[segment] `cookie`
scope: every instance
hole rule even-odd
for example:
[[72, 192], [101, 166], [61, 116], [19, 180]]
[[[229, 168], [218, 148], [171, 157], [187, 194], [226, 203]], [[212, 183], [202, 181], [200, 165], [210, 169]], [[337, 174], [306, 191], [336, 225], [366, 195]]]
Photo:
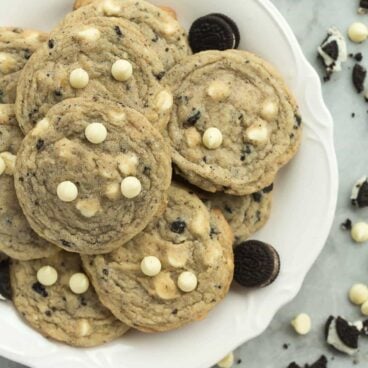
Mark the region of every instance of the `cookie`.
[[350, 196], [352, 205], [356, 207], [363, 208], [368, 206], [368, 180], [366, 176], [364, 176], [355, 183], [352, 189], [351, 198]]
[[[0, 188], [0, 251], [15, 259], [26, 260], [41, 258], [46, 257], [57, 252], [57, 247], [40, 238], [30, 227], [20, 207], [15, 193], [13, 173], [14, 169], [14, 161], [22, 140], [23, 136], [18, 126], [15, 118], [13, 105], [0, 105]], [[4, 171], [1, 170], [3, 164]]]
[[271, 245], [255, 240], [251, 240], [239, 244], [234, 250], [235, 267], [234, 274], [234, 280], [241, 285], [245, 287], [265, 287], [271, 284], [277, 277], [280, 271], [280, 258], [276, 250]]
[[[78, 294], [72, 291], [71, 287], [75, 288], [72, 277], [76, 280], [75, 274], [83, 274], [82, 265], [79, 255], [61, 251], [57, 255], [44, 259], [24, 262], [12, 261], [10, 269], [10, 274], [14, 305], [22, 317], [34, 328], [46, 337], [74, 346], [85, 347], [97, 346], [122, 336], [129, 328], [116, 319], [100, 302], [92, 286], [87, 284], [88, 288], [85, 292]], [[57, 281], [48, 287], [39, 282], [41, 269], [45, 267], [54, 270], [57, 276]]]
[[149, 41], [150, 46], [155, 50], [164, 66], [165, 70], [168, 70], [191, 53], [186, 32], [177, 20], [173, 18], [172, 14], [144, 0], [97, 0], [92, 3], [82, 7], [66, 16], [59, 27], [65, 27], [77, 24], [83, 24], [86, 19], [97, 16], [110, 19], [122, 18], [126, 19], [136, 24]]
[[231, 27], [235, 37], [235, 43], [234, 47], [236, 50], [239, 46], [241, 38], [241, 35], [238, 27], [235, 21], [228, 16], [224, 14], [220, 13], [214, 13], [210, 15], [218, 16], [227, 22], [230, 26]]
[[202, 191], [197, 193], [209, 208], [216, 208], [220, 209], [233, 230], [234, 236], [234, 246], [235, 246], [246, 240], [257, 231], [264, 226], [270, 216], [272, 201], [272, 195], [273, 185], [270, 186], [258, 192], [245, 196], [235, 196], [219, 192], [214, 194]]
[[245, 51], [229, 50], [227, 51], [208, 51], [196, 54], [188, 58], [168, 72], [163, 81], [167, 88], [172, 90], [174, 97], [174, 106], [167, 129], [167, 134], [172, 146], [172, 157], [175, 164], [177, 173], [193, 184], [208, 192], [224, 191], [229, 194], [241, 196], [257, 192], [273, 183], [277, 171], [293, 157], [299, 146], [301, 135], [301, 120], [296, 103], [283, 81], [269, 64], [256, 56]]
[[3, 257], [0, 261], [0, 301], [11, 300], [12, 298], [12, 293], [10, 283], [10, 277], [9, 268], [10, 260]]
[[47, 115], [25, 139], [20, 148], [16, 165], [15, 184], [19, 201], [32, 228], [42, 237], [68, 251], [89, 254], [106, 253], [120, 246], [142, 231], [151, 220], [163, 210], [171, 177], [171, 164], [169, 150], [162, 137], [140, 113], [107, 100], [87, 100], [79, 98], [66, 100], [52, 108]]
[[37, 50], [47, 38], [47, 34], [37, 31], [18, 28], [0, 27], [0, 103], [5, 103], [7, 104], [15, 102], [17, 84], [20, 74], [20, 72], [35, 50]]
[[54, 32], [48, 42], [34, 54], [22, 72], [21, 80], [18, 86], [17, 107], [16, 111], [19, 124], [24, 132], [30, 131], [45, 115], [52, 106], [66, 99], [76, 97], [89, 97], [100, 96], [110, 100], [114, 100], [143, 113], [153, 125], [159, 128], [164, 128], [167, 124], [172, 106], [172, 96], [169, 91], [164, 90], [159, 81], [163, 72], [163, 66], [156, 53], [146, 44], [143, 35], [133, 23], [123, 19], [101, 17], [84, 20], [83, 25], [78, 24], [58, 32]]
[[156, 221], [152, 223], [140, 234], [131, 241], [110, 254], [99, 256], [82, 256], [84, 266], [101, 300], [113, 313], [116, 317], [132, 327], [145, 332], [165, 331], [177, 328], [193, 321], [203, 319], [227, 294], [233, 275], [232, 235], [228, 224], [219, 211], [209, 211], [200, 199], [186, 189], [173, 184], [169, 191], [169, 202], [165, 213]]
[[360, 333], [359, 329], [354, 325], [350, 323], [341, 317], [336, 317], [330, 316], [327, 321], [325, 327], [325, 335], [327, 344], [331, 346], [337, 350], [343, 353], [350, 355], [356, 354], [358, 350], [358, 341]]
[[193, 52], [196, 53], [208, 50], [224, 50], [236, 48], [237, 40], [233, 28], [228, 21], [228, 20], [216, 14], [211, 14], [198, 18], [192, 25], [189, 32], [189, 43]]

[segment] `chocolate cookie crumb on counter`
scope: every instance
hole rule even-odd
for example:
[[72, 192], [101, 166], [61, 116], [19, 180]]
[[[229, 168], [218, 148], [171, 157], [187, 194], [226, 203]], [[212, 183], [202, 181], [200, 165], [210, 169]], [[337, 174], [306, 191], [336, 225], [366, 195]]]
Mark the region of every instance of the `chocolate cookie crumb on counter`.
[[348, 217], [340, 226], [342, 230], [349, 230], [349, 232], [352, 228], [352, 222]]
[[367, 72], [366, 68], [362, 66], [363, 65], [357, 63], [354, 67], [352, 73], [352, 80], [357, 93], [360, 93], [364, 91], [364, 83], [366, 78]]
[[351, 197], [351, 201], [352, 205], [359, 208], [363, 208], [368, 206], [368, 180], [366, 176], [364, 176], [358, 180], [357, 181], [354, 185], [352, 189]]

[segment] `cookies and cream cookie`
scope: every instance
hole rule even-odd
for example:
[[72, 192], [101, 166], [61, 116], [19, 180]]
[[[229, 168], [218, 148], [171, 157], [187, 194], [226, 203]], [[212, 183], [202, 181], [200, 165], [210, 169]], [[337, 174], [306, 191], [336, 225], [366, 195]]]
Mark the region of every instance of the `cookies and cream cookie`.
[[235, 195], [247, 195], [263, 189], [272, 183], [278, 170], [293, 157], [299, 146], [301, 134], [301, 120], [296, 103], [282, 79], [268, 63], [256, 56], [245, 51], [230, 50], [202, 52], [189, 57], [169, 71], [162, 81], [174, 93], [174, 106], [167, 129], [167, 134], [172, 146], [172, 156], [178, 173], [193, 184], [209, 192], [223, 191]]
[[164, 207], [171, 178], [171, 162], [168, 148], [162, 137], [140, 113], [110, 101], [97, 99], [89, 100], [79, 98], [66, 100], [52, 108], [45, 117], [25, 138], [18, 153], [15, 174], [15, 183], [19, 201], [30, 224], [37, 233], [49, 241], [69, 251], [90, 254], [106, 253], [122, 245], [143, 230], [146, 226]]
[[84, 273], [79, 255], [61, 251], [56, 255], [43, 259], [23, 262], [13, 261], [10, 267], [10, 274], [13, 302], [20, 315], [34, 328], [45, 336], [70, 345], [80, 347], [90, 347], [100, 345], [122, 336], [129, 328], [116, 319], [107, 308], [100, 303], [92, 285], [90, 285], [87, 277]]
[[84, 267], [101, 300], [113, 313], [118, 319], [139, 330], [148, 332], [172, 330], [190, 322], [204, 318], [227, 294], [233, 275], [233, 258], [232, 247], [233, 237], [229, 226], [219, 210], [210, 211], [196, 195], [188, 192], [188, 190], [173, 184], [170, 189], [168, 206], [163, 216], [149, 225], [144, 231], [128, 243], [108, 255], [82, 256]]

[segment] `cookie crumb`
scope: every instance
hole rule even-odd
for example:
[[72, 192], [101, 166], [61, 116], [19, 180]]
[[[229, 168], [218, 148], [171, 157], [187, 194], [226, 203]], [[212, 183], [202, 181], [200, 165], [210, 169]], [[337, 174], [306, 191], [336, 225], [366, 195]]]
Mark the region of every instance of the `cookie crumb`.
[[348, 217], [340, 226], [342, 230], [350, 231], [352, 228], [352, 222]]
[[367, 74], [367, 70], [361, 65], [357, 63], [354, 67], [353, 69], [352, 76], [353, 83], [357, 93], [359, 93], [363, 92], [364, 88], [364, 84], [366, 77]]

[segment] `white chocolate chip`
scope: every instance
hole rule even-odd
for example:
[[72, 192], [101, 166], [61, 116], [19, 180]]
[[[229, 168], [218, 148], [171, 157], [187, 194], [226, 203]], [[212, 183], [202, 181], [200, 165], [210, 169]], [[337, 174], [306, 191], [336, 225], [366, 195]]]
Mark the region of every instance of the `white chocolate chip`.
[[268, 127], [267, 123], [263, 122], [257, 122], [250, 126], [246, 131], [246, 135], [249, 140], [256, 143], [260, 144], [264, 144], [268, 142], [270, 133]]
[[101, 208], [99, 200], [96, 198], [91, 198], [89, 199], [79, 200], [76, 205], [76, 207], [84, 217], [88, 218], [92, 218], [93, 217], [98, 213]]
[[38, 270], [37, 275], [37, 279], [39, 283], [45, 286], [50, 286], [54, 285], [57, 281], [58, 277], [58, 274], [55, 268], [51, 266], [43, 266]]
[[88, 141], [94, 144], [99, 144], [105, 141], [107, 136], [107, 130], [104, 124], [96, 122], [95, 122], [88, 125], [85, 130], [85, 135]]
[[121, 183], [121, 191], [124, 197], [131, 199], [136, 197], [141, 193], [142, 187], [141, 182], [135, 177], [131, 176], [123, 179]]
[[103, 6], [103, 13], [104, 11], [105, 15], [110, 16], [119, 15], [119, 14], [121, 10], [120, 6], [117, 3], [110, 0], [105, 0], [102, 6]]
[[361, 306], [361, 312], [364, 316], [368, 316], [368, 300], [364, 302]]
[[220, 147], [223, 141], [223, 137], [221, 131], [216, 128], [212, 127], [207, 129], [206, 130], [203, 135], [202, 140], [205, 147], [209, 149], [216, 149]]
[[267, 101], [262, 105], [261, 116], [262, 118], [268, 121], [270, 121], [274, 119], [277, 116], [278, 112], [278, 106], [275, 102], [271, 101]]
[[132, 77], [133, 73], [133, 67], [131, 63], [129, 61], [120, 59], [121, 60], [118, 60], [112, 65], [111, 72], [115, 80], [123, 82], [126, 81]]
[[156, 104], [157, 109], [164, 112], [168, 111], [172, 108], [173, 104], [173, 96], [171, 92], [164, 90], [159, 93], [157, 97]]
[[291, 323], [291, 324], [296, 332], [301, 335], [305, 335], [309, 333], [311, 329], [311, 319], [308, 314], [302, 313], [295, 317], [295, 318]]
[[89, 41], [96, 41], [100, 38], [101, 34], [101, 33], [97, 28], [91, 27], [79, 32], [78, 33], [78, 37], [84, 40]]
[[49, 120], [46, 118], [44, 118], [36, 124], [35, 128], [31, 131], [31, 134], [34, 136], [40, 135], [41, 134], [49, 128], [50, 124]]
[[186, 271], [180, 274], [178, 278], [178, 287], [184, 292], [191, 292], [196, 289], [198, 281], [197, 282], [197, 277], [192, 272]]
[[73, 182], [69, 181], [64, 181], [59, 184], [57, 188], [57, 195], [60, 200], [64, 202], [71, 202], [75, 200], [78, 196], [78, 189], [76, 185]]
[[92, 328], [90, 324], [87, 320], [83, 319], [79, 321], [78, 322], [78, 327], [77, 329], [79, 338], [80, 337], [84, 337], [89, 336], [93, 333]]
[[352, 303], [356, 305], [360, 305], [368, 301], [368, 287], [363, 284], [360, 283], [353, 285], [349, 291], [349, 299]]
[[105, 196], [111, 200], [115, 200], [121, 197], [121, 187], [119, 183], [111, 183], [107, 185], [105, 192]]
[[351, 231], [351, 236], [354, 241], [358, 243], [362, 243], [368, 241], [368, 224], [367, 224], [363, 222], [359, 222], [355, 224], [354, 224]]
[[189, 222], [188, 226], [190, 231], [191, 232], [196, 235], [208, 234], [210, 230], [210, 227], [209, 218], [205, 216], [204, 212], [202, 211], [198, 211], [198, 212], [193, 219]]
[[126, 114], [124, 112], [110, 111], [109, 114], [110, 121], [113, 123], [120, 123], [126, 121]]
[[189, 258], [189, 254], [188, 247], [186, 247], [184, 242], [180, 247], [178, 247], [172, 248], [167, 250], [167, 260], [169, 264], [173, 267], [178, 268], [184, 268]]
[[0, 175], [2, 175], [5, 171], [6, 167], [4, 159], [1, 157], [0, 158]]
[[188, 147], [193, 148], [200, 145], [202, 141], [202, 139], [201, 135], [195, 127], [191, 127], [187, 129], [185, 129], [185, 136]]
[[213, 100], [218, 101], [222, 101], [228, 98], [229, 97], [231, 92], [229, 87], [227, 83], [220, 81], [213, 81], [209, 86], [207, 90], [207, 93]]
[[10, 120], [14, 117], [15, 112], [14, 109], [14, 105], [10, 104], [0, 104], [0, 124], [8, 124]]
[[175, 22], [170, 22], [165, 25], [163, 31], [166, 35], [170, 36], [176, 33], [178, 29], [178, 28]]
[[171, 300], [176, 298], [180, 296], [180, 295], [174, 281], [171, 278], [170, 274], [167, 272], [161, 272], [156, 276], [154, 277], [153, 282], [154, 287], [156, 292], [158, 296], [159, 297], [164, 300]]
[[161, 270], [161, 263], [160, 261], [157, 257], [153, 256], [147, 256], [142, 259], [140, 267], [144, 275], [152, 277], [155, 276], [159, 274]]
[[89, 280], [85, 274], [83, 273], [74, 273], [70, 278], [69, 282], [69, 286], [73, 293], [78, 294], [82, 294], [86, 292], [88, 290], [89, 286]]
[[139, 162], [138, 157], [134, 154], [123, 154], [118, 157], [117, 162], [118, 160], [118, 167], [120, 172], [125, 176], [135, 175], [137, 171], [137, 167]]
[[356, 43], [360, 43], [366, 40], [368, 36], [368, 29], [366, 25], [362, 23], [358, 22], [353, 22], [350, 26], [348, 30], [348, 35], [351, 41], [355, 42]]
[[14, 71], [15, 71], [16, 65], [17, 64], [15, 59], [9, 54], [5, 53], [0, 53], [0, 72], [4, 74], [8, 74]]
[[70, 84], [73, 88], [78, 89], [82, 89], [86, 87], [88, 85], [89, 81], [89, 76], [87, 72], [83, 69], [81, 68], [77, 68], [70, 73]]
[[13, 175], [15, 170], [16, 158], [16, 156], [9, 152], [4, 152], [0, 153], [0, 158], [4, 161], [5, 165], [5, 171], [4, 169], [5, 174], [9, 175]]
[[217, 364], [218, 367], [221, 368], [231, 368], [233, 366], [234, 362], [234, 356], [232, 352], [231, 352], [220, 361]]

